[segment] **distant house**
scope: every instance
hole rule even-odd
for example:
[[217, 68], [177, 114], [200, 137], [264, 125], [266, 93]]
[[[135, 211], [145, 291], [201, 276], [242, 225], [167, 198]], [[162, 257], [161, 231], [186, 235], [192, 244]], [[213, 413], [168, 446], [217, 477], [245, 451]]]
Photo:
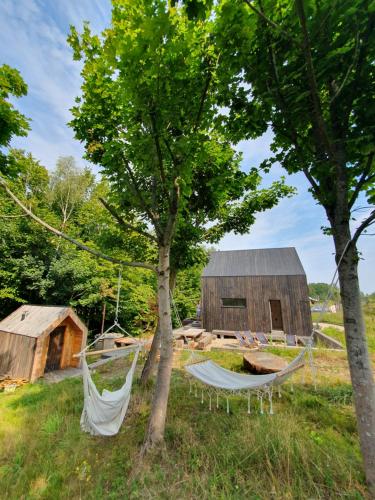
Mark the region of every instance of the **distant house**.
[[70, 367], [78, 367], [80, 362], [79, 358], [72, 357], [86, 345], [87, 335], [87, 329], [71, 307], [23, 305], [0, 322], [0, 375], [9, 375], [13, 377], [24, 378], [32, 381], [42, 376], [45, 372]]
[[204, 269], [202, 276], [202, 316], [203, 326], [207, 331], [218, 330], [247, 330], [263, 332], [269, 332], [273, 330], [281, 330], [286, 333], [307, 336], [311, 334], [312, 328], [309, 294], [306, 277], [304, 270], [295, 248], [264, 249], [213, 252], [210, 257], [209, 263]]
[[312, 312], [317, 312], [326, 313], [328, 312], [333, 313], [337, 313], [337, 307], [335, 304], [331, 305], [327, 305], [325, 306], [322, 304], [315, 304], [311, 309]]

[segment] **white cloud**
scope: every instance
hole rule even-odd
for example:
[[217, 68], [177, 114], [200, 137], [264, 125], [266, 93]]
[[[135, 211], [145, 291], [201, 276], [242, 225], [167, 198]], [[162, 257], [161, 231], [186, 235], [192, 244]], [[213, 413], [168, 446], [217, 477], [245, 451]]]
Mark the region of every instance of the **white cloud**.
[[26, 138], [15, 138], [11, 145], [29, 151], [46, 166], [51, 169], [59, 156], [71, 154], [79, 158], [83, 155], [83, 148], [73, 137], [73, 132], [66, 124], [72, 117], [69, 110], [74, 103], [75, 97], [80, 94], [81, 77], [80, 76], [81, 64], [73, 60], [72, 51], [66, 40], [68, 34], [69, 24], [76, 24], [80, 29], [84, 19], [93, 19], [92, 27], [96, 30], [102, 30], [106, 25], [110, 16], [109, 3], [105, 1], [83, 0], [79, 2], [72, 0], [57, 0], [49, 4], [38, 0], [1, 0], [0, 5], [0, 53], [2, 61], [19, 69], [28, 86], [28, 95], [16, 101], [14, 105], [32, 120], [31, 124], [32, 130]]

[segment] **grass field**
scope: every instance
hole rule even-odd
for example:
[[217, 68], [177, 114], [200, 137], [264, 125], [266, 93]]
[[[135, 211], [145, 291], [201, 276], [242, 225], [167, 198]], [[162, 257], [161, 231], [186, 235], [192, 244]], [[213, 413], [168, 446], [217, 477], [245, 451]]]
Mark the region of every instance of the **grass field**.
[[[150, 406], [150, 389], [142, 392], [136, 383], [129, 414], [117, 438], [97, 438], [81, 433], [79, 423], [82, 401], [81, 380], [73, 379], [54, 385], [40, 383], [18, 389], [16, 393], [0, 395], [1, 422], [0, 485], [4, 498], [231, 498], [364, 498], [365, 492], [351, 400], [351, 390], [348, 380], [344, 353], [326, 353], [322, 351], [315, 357], [320, 370], [317, 392], [313, 390], [309, 376], [303, 386], [300, 375], [296, 377], [294, 393], [286, 386], [281, 399], [275, 398], [275, 415], [260, 415], [255, 403], [252, 416], [246, 414], [246, 401], [238, 397], [231, 398], [229, 416], [225, 411], [225, 400], [220, 400], [221, 408], [210, 412], [207, 403], [189, 394], [189, 384], [177, 360], [172, 381], [165, 449], [141, 461], [139, 455]], [[103, 367], [96, 377], [99, 386], [115, 387], [120, 384], [125, 361], [118, 360]], [[213, 357], [229, 368], [240, 370], [240, 356], [215, 353]], [[284, 352], [289, 359], [294, 353]]]
[[[373, 359], [375, 355], [375, 301], [371, 301], [364, 305], [364, 315], [369, 349]], [[342, 326], [343, 322], [342, 313], [326, 313], [322, 315], [321, 313], [312, 313], [313, 322], [320, 321], [335, 325]], [[345, 336], [343, 331], [331, 327], [323, 328], [324, 332], [340, 341], [345, 346]]]
[[[47, 385], [42, 382], [20, 388], [13, 394], [0, 394], [0, 497], [10, 499], [98, 499], [137, 498], [216, 499], [319, 499], [339, 498], [352, 499], [367, 498], [352, 405], [352, 395], [345, 352], [317, 350], [313, 355], [318, 369], [317, 391], [313, 387], [308, 369], [304, 381], [301, 372], [293, 380], [294, 393], [289, 382], [284, 386], [281, 399], [274, 397], [274, 415], [260, 415], [257, 401], [253, 400], [253, 413], [247, 416], [247, 401], [240, 397], [230, 397], [230, 415], [225, 412], [225, 400], [220, 398], [220, 408], [209, 412], [207, 397], [201, 404], [201, 392], [189, 394], [189, 382], [182, 367], [187, 354], [176, 355], [169, 406], [165, 448], [141, 460], [139, 452], [143, 440], [150, 407], [151, 387], [143, 391], [135, 382], [128, 415], [118, 436], [111, 438], [92, 437], [81, 432], [79, 422], [82, 405], [81, 379], [70, 379], [55, 385]], [[131, 360], [120, 359], [102, 366], [94, 376], [99, 387], [115, 388], [121, 385], [125, 369]], [[243, 360], [238, 354], [210, 353], [211, 357], [223, 366], [239, 371]], [[274, 350], [291, 360], [296, 351]]]

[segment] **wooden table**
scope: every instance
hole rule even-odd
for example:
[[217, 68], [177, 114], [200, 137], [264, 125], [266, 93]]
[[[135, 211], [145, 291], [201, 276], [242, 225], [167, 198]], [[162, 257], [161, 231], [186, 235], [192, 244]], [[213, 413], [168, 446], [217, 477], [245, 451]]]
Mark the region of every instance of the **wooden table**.
[[258, 351], [256, 352], [251, 352], [244, 354], [243, 359], [243, 363], [244, 367], [252, 373], [257, 374], [266, 374], [278, 372], [284, 369], [288, 364], [283, 358], [267, 352]]
[[137, 343], [137, 340], [131, 337], [123, 337], [115, 339], [115, 343], [118, 347], [123, 346], [125, 346], [135, 344]]
[[195, 328], [191, 327], [193, 328], [184, 328], [174, 329], [173, 334], [175, 339], [184, 338], [188, 338], [192, 340], [194, 340], [201, 336], [204, 331], [205, 333], [205, 329]]

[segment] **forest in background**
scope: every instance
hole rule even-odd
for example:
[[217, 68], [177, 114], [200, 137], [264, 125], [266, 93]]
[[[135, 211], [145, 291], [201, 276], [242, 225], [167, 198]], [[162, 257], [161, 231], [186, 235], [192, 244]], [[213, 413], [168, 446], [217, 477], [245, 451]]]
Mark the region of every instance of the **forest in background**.
[[[22, 214], [4, 192], [0, 190], [0, 318], [5, 317], [22, 304], [71, 305], [86, 323], [93, 334], [100, 331], [104, 306], [106, 311], [106, 326], [110, 325], [114, 318], [118, 279], [119, 266], [97, 258], [50, 233]], [[65, 231], [92, 248], [99, 248], [121, 259], [157, 259], [156, 252], [146, 238], [131, 232], [124, 234], [99, 199], [108, 193], [107, 182], [96, 178], [88, 168], [80, 168], [72, 157], [61, 157], [57, 162], [55, 170], [50, 172], [28, 153], [13, 149], [12, 154], [21, 170], [12, 184], [13, 190], [27, 200], [27, 205], [53, 226]], [[157, 319], [156, 275], [144, 269], [127, 267], [123, 269], [120, 301], [119, 320], [131, 334], [153, 332]], [[182, 318], [195, 314], [200, 295], [200, 274], [205, 260], [178, 274], [177, 285], [174, 294], [174, 301]]]
[[[1, 218], [0, 231], [0, 315], [2, 319], [22, 304], [71, 305], [86, 323], [92, 334], [98, 333], [102, 327], [103, 310], [106, 318], [105, 325], [109, 326], [114, 318], [119, 266], [99, 259], [48, 232], [23, 214], [4, 193], [0, 190]], [[22, 169], [13, 184], [14, 190], [28, 201], [28, 205], [52, 225], [65, 231], [92, 248], [103, 249], [122, 259], [156, 259], [156, 253], [148, 241], [139, 234], [128, 232], [125, 236], [99, 199], [108, 193], [108, 184], [103, 180], [97, 179], [88, 168], [80, 168], [73, 157], [59, 157], [54, 171], [50, 172], [29, 154], [21, 150], [13, 150], [12, 155]], [[123, 272], [120, 300], [119, 320], [131, 334], [153, 333], [157, 319], [156, 276], [144, 269], [127, 267]], [[205, 262], [204, 257], [201, 262], [179, 272], [174, 293], [174, 302], [181, 319], [195, 315], [197, 303], [200, 299], [200, 278]], [[312, 297], [324, 300], [329, 292], [329, 285], [325, 283], [309, 283], [309, 292]], [[331, 295], [332, 300], [339, 300], [339, 291], [336, 287]], [[179, 322], [174, 312], [174, 324]], [[206, 257], [210, 252], [206, 249]]]

